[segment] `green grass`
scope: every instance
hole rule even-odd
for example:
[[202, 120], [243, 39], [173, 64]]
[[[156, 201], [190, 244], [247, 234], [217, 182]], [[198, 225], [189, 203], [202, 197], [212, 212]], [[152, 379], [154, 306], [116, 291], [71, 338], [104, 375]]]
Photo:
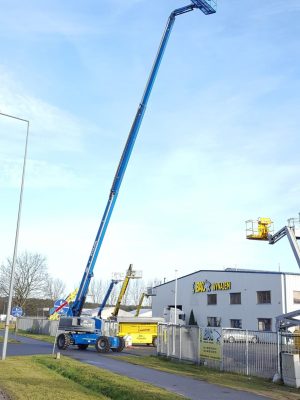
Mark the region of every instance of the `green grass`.
[[[21, 342], [15, 339], [8, 339], [8, 343], [16, 343], [14, 344], [19, 343]], [[4, 340], [4, 339], [1, 335], [0, 337], [0, 342], [1, 344]]]
[[103, 400], [107, 399], [118, 400], [166, 400], [182, 400], [183, 397], [151, 385], [139, 382], [132, 379], [109, 372], [105, 370], [83, 364], [75, 360], [64, 356], [58, 361], [51, 356], [27, 356], [25, 357], [10, 357], [4, 361], [0, 361], [0, 386], [11, 396], [12, 400], [51, 400], [55, 399], [74, 400]]
[[273, 399], [280, 400], [300, 400], [300, 390], [287, 387], [282, 384], [273, 384], [270, 380], [231, 373], [222, 372], [202, 366], [197, 366], [190, 363], [172, 361], [164, 357], [148, 356], [143, 357], [137, 356], [111, 356], [120, 361], [129, 362], [135, 365], [140, 365], [162, 371], [177, 374], [183, 376], [191, 377], [195, 379], [203, 380], [207, 382], [236, 389], [243, 390], [266, 396]]
[[[175, 362], [163, 357], [149, 356], [121, 356], [111, 356], [118, 360], [159, 370], [186, 376], [235, 389], [244, 390], [263, 395], [276, 400], [300, 400], [300, 390], [289, 388], [279, 384], [274, 384], [269, 380], [230, 373], [226, 373], [210, 369], [203, 366], [198, 367], [191, 363]], [[54, 344], [54, 337], [30, 333], [23, 331], [18, 331], [18, 334], [27, 337], [48, 342]], [[45, 359], [46, 364], [44, 364], [39, 358], [34, 362], [47, 365], [47, 368], [52, 369], [66, 365], [67, 361], [65, 359], [60, 363], [52, 359]], [[61, 374], [77, 383], [76, 373], [70, 378], [68, 370], [65, 369]], [[91, 383], [87, 378], [87, 383], [82, 385], [88, 388]], [[130, 393], [129, 400], [134, 400]], [[120, 399], [127, 399], [127, 397], [120, 397]], [[118, 377], [116, 383], [120, 381]], [[162, 397], [152, 397], [157, 399]], [[104, 393], [107, 396], [105, 388]], [[173, 394], [171, 398], [175, 398]], [[43, 397], [43, 400], [48, 399]], [[83, 368], [89, 368], [85, 366]], [[105, 371], [103, 373], [109, 373]], [[1, 372], [1, 363], [0, 370]]]
[[[9, 326], [9, 331], [15, 330], [15, 323], [10, 323]], [[5, 323], [4, 322], [0, 322], [0, 330], [4, 330], [5, 326]]]
[[18, 330], [17, 334], [21, 336], [27, 337], [30, 338], [47, 342], [54, 344], [55, 337], [47, 335], [31, 333], [26, 332], [28, 331]]

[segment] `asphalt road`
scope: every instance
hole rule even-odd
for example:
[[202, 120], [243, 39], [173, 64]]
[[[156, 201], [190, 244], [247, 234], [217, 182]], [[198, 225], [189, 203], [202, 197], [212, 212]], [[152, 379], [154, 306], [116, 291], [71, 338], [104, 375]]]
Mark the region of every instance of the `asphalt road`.
[[[174, 374], [158, 371], [149, 368], [138, 366], [128, 363], [110, 358], [108, 354], [99, 354], [92, 347], [85, 351], [81, 351], [75, 348], [70, 348], [62, 352], [63, 355], [69, 356], [82, 362], [139, 380], [157, 386], [184, 396], [193, 400], [260, 400], [267, 399], [267, 397], [260, 396], [246, 392], [234, 390], [227, 388], [186, 377], [182, 377]], [[53, 345], [33, 339], [12, 335], [11, 337], [20, 341], [21, 343], [16, 344], [8, 343], [7, 356], [43, 354], [51, 354], [53, 349]], [[124, 352], [132, 354], [140, 352], [137, 348]], [[154, 348], [144, 348], [144, 351], [152, 352]], [[122, 357], [122, 353], [115, 353], [113, 354]], [[0, 344], [0, 351], [2, 355], [2, 344]]]

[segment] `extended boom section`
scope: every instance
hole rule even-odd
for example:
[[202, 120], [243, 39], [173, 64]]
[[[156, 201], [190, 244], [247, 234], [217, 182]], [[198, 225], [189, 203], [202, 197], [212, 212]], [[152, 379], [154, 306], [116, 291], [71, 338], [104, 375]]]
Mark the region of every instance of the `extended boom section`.
[[80, 315], [87, 296], [90, 281], [93, 275], [94, 268], [114, 207], [118, 194], [135, 142], [146, 108], [159, 68], [165, 50], [175, 21], [176, 16], [192, 11], [196, 8], [200, 9], [205, 15], [216, 13], [216, 0], [192, 0], [192, 4], [175, 10], [169, 16], [165, 30], [153, 65], [141, 101], [139, 105], [120, 160], [113, 182], [106, 207], [91, 251], [83, 277], [79, 289], [77, 296], [70, 311], [70, 315], [76, 316]]

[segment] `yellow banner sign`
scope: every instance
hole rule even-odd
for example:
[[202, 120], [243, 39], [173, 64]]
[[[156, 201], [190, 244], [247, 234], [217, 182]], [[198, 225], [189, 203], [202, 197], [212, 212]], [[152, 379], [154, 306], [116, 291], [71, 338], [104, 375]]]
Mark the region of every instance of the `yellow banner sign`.
[[219, 328], [202, 328], [200, 331], [200, 357], [206, 359], [221, 360], [221, 329]]

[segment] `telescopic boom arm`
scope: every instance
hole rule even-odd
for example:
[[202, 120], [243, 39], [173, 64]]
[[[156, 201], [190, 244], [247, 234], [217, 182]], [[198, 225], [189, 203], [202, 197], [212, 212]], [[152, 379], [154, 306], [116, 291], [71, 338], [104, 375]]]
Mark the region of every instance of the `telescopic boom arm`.
[[215, 8], [216, 4], [215, 0], [192, 0], [192, 4], [175, 10], [170, 14], [153, 66], [149, 76], [143, 96], [139, 105], [124, 149], [113, 181], [108, 200], [98, 231], [84, 272], [77, 296], [69, 313], [74, 316], [80, 316], [87, 295], [90, 282], [98, 255], [100, 249], [111, 217], [118, 194], [135, 141], [142, 121], [153, 85], [155, 81], [164, 52], [173, 26], [175, 21], [176, 16], [189, 12], [196, 8], [200, 9], [206, 16], [216, 12]]
[[118, 283], [120, 281], [118, 280], [112, 279], [112, 280], [107, 291], [105, 296], [99, 308], [97, 316], [98, 315], [101, 319], [101, 316], [102, 312], [105, 307], [111, 293], [114, 287], [114, 285]]

